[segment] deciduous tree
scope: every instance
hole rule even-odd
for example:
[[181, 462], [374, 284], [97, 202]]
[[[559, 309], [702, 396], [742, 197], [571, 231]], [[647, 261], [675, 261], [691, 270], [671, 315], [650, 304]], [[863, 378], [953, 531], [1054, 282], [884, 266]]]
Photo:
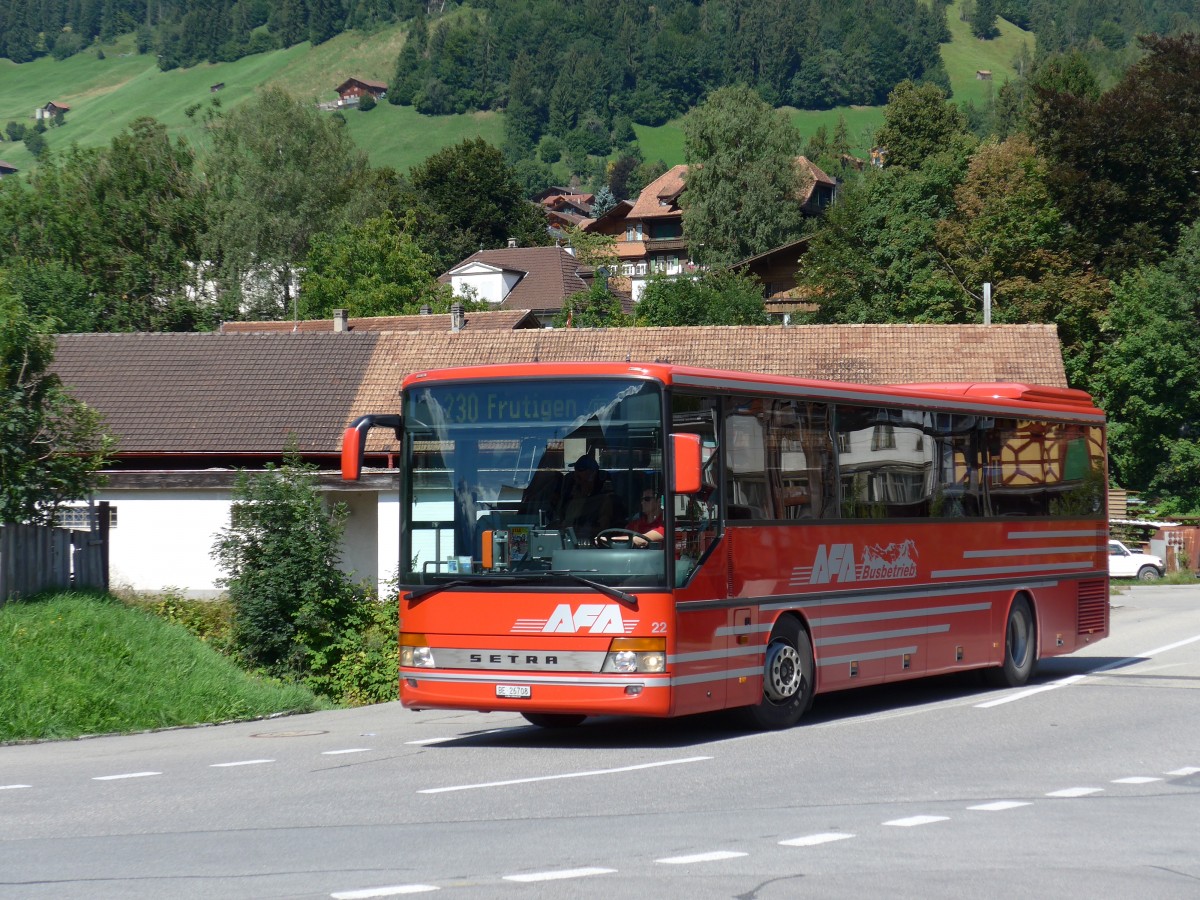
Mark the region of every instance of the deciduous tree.
[[769, 324], [770, 320], [765, 310], [762, 287], [755, 277], [727, 270], [709, 270], [696, 278], [669, 278], [656, 275], [649, 280], [635, 310], [635, 321], [638, 326], [761, 325]]
[[684, 120], [684, 155], [689, 167], [682, 199], [684, 232], [691, 247], [703, 244], [703, 262], [707, 265], [727, 264], [760, 253], [798, 237], [803, 219], [798, 200], [803, 178], [796, 163], [801, 137], [784, 116], [768, 107], [751, 88], [739, 86], [717, 90]]

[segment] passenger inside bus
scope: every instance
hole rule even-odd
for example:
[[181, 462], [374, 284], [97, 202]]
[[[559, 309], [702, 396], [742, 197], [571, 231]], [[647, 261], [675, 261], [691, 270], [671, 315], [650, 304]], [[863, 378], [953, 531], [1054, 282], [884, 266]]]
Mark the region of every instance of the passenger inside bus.
[[594, 457], [586, 454], [576, 460], [563, 488], [563, 498], [558, 523], [561, 528], [573, 528], [578, 541], [590, 543], [598, 533], [612, 527], [618, 527], [623, 520], [621, 504], [613, 489], [611, 479], [600, 468]]

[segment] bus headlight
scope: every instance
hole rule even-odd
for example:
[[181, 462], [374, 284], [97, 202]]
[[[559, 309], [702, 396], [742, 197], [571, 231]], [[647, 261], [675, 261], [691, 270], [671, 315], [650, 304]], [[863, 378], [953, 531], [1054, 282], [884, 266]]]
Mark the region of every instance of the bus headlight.
[[401, 633], [399, 640], [399, 663], [401, 667], [435, 668], [435, 663], [432, 648], [428, 646], [427, 638], [422, 634]]
[[607, 673], [627, 674], [642, 673], [662, 673], [665, 669], [665, 638], [613, 638], [601, 671]]

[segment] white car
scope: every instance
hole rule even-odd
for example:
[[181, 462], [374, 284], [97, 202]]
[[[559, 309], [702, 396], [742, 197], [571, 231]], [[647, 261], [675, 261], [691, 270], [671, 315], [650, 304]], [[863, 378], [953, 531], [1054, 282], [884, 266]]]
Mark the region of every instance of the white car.
[[1135, 578], [1141, 581], [1154, 581], [1165, 575], [1165, 565], [1162, 558], [1128, 549], [1121, 541], [1109, 539], [1109, 573], [1112, 578]]

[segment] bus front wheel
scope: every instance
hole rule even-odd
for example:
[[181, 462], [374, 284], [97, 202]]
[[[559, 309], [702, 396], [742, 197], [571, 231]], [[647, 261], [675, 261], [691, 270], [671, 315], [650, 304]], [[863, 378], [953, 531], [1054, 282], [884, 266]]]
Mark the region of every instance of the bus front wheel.
[[760, 703], [747, 709], [749, 721], [754, 727], [772, 730], [786, 728], [796, 724], [812, 704], [815, 686], [815, 667], [811, 640], [797, 619], [789, 616], [782, 619], [777, 623], [767, 646], [763, 677], [763, 696]]
[[986, 671], [988, 681], [995, 686], [1006, 687], [1018, 687], [1024, 685], [1032, 674], [1036, 660], [1036, 629], [1032, 610], [1026, 597], [1018, 596], [1014, 600], [1010, 609], [1005, 632], [1004, 662], [1001, 666]]
[[580, 725], [587, 716], [574, 714], [521, 713], [523, 717], [531, 724], [538, 727], [556, 729], [570, 728]]

